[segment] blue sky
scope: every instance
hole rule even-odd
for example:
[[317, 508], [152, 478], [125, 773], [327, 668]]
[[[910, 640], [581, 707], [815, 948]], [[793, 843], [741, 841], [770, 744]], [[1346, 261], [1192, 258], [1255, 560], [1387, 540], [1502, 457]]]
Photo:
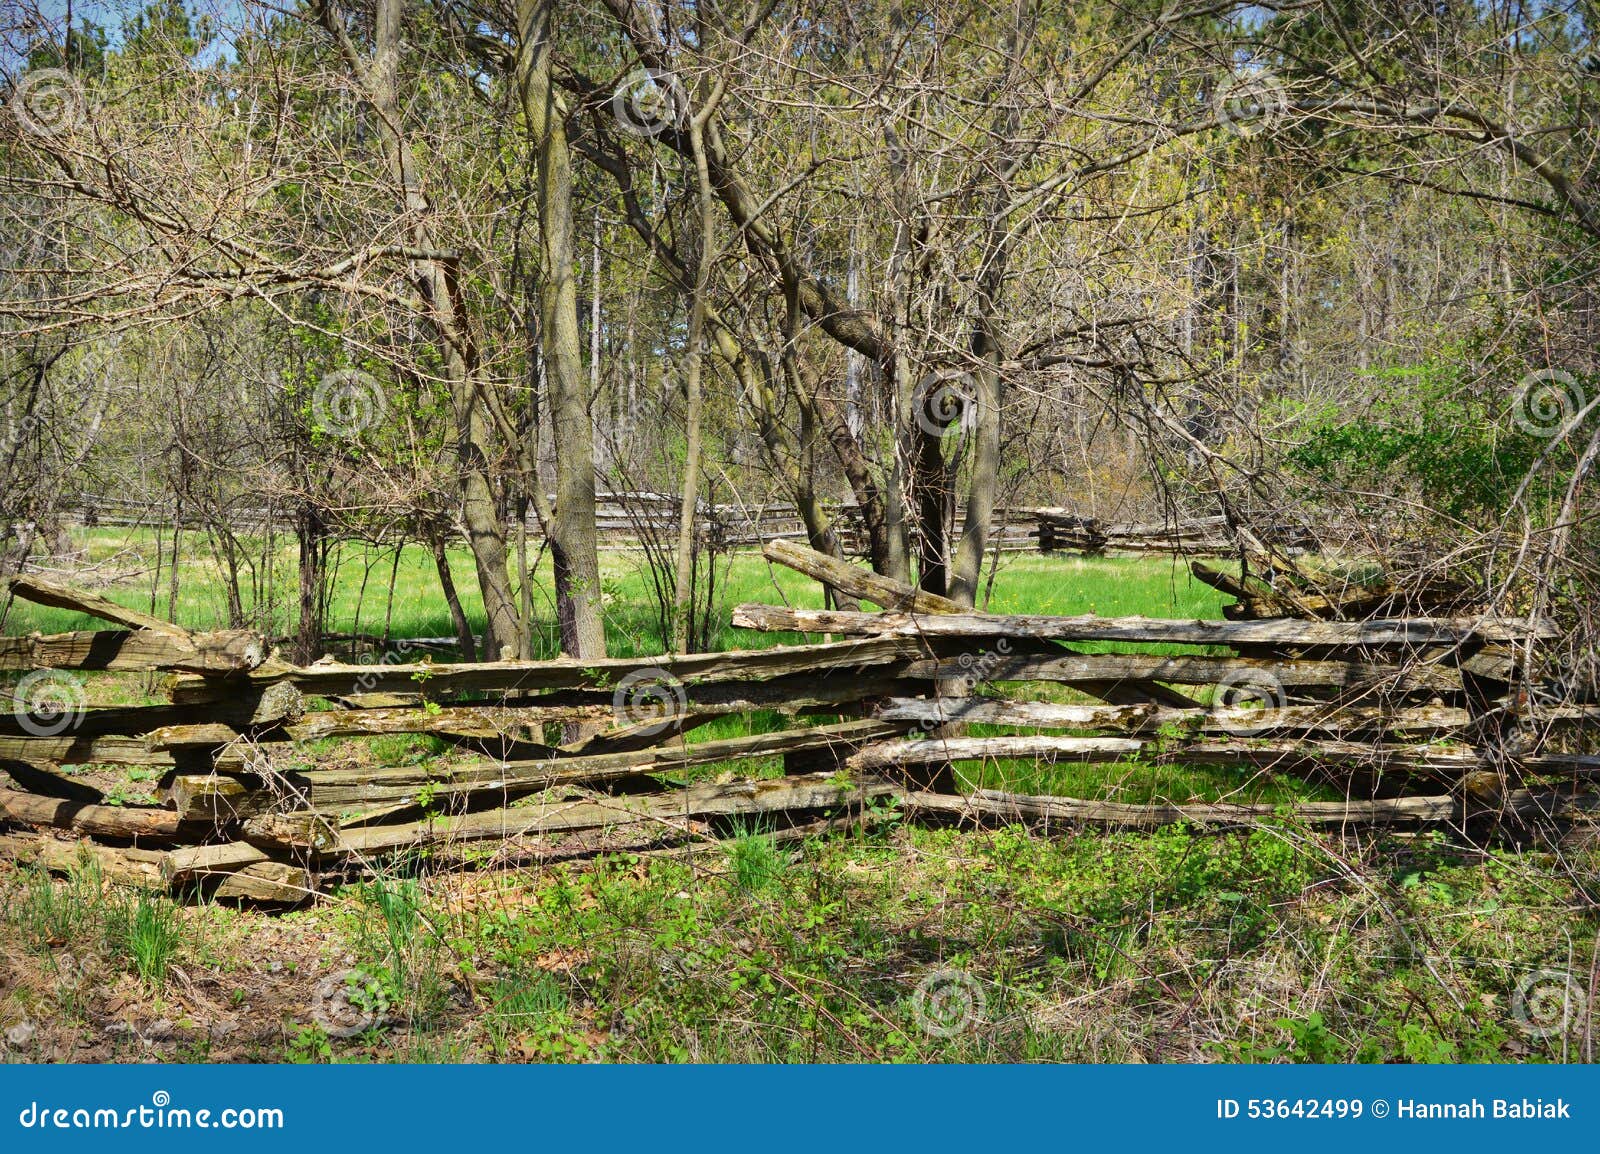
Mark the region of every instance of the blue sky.
[[[70, 0], [71, 21], [76, 25], [86, 18], [103, 28], [114, 45], [119, 40], [122, 26], [127, 19], [149, 5], [150, 0]], [[203, 61], [227, 52], [227, 31], [245, 21], [245, 3], [241, 0], [184, 0], [185, 7], [193, 13], [211, 16], [224, 32], [221, 40], [200, 53]], [[58, 40], [65, 26], [69, 8], [69, 0], [32, 0], [25, 10], [35, 10], [49, 23]], [[2, 23], [14, 36], [25, 9], [17, 4]]]

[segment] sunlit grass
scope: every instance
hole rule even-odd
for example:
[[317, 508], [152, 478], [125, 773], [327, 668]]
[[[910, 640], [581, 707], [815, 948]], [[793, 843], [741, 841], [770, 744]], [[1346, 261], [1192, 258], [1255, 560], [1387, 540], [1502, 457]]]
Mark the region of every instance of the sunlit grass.
[[[1194, 580], [1180, 561], [1146, 558], [1100, 558], [1014, 553], [1002, 555], [992, 586], [985, 585], [989, 611], [1004, 613], [1135, 615], [1194, 618], [1220, 618], [1222, 596]], [[453, 628], [430, 553], [416, 545], [399, 552], [350, 541], [335, 549], [330, 563], [333, 578], [327, 626], [331, 632], [399, 638], [452, 637]], [[166, 616], [169, 574], [156, 570], [156, 539], [145, 529], [101, 528], [76, 531], [75, 542], [88, 550], [88, 567], [81, 579], [118, 604]], [[652, 587], [642, 553], [614, 550], [602, 552], [602, 587], [609, 651], [620, 657], [663, 652]], [[746, 549], [718, 563], [716, 620], [725, 622], [733, 606], [746, 600], [815, 608], [822, 606], [821, 587], [810, 579], [764, 560], [757, 551]], [[191, 534], [180, 564], [176, 619], [193, 630], [224, 628], [229, 622], [221, 570], [198, 535]], [[259, 579], [260, 598], [244, 590], [244, 609], [250, 625], [281, 637], [292, 631], [297, 605], [297, 566], [292, 542], [278, 549], [271, 580]], [[82, 614], [19, 602], [12, 604], [2, 625], [5, 634], [96, 629], [104, 624]], [[541, 653], [554, 656], [557, 646], [553, 583], [547, 556], [530, 571], [531, 600]], [[453, 580], [473, 628], [481, 633], [485, 619], [471, 556], [463, 547], [448, 552]], [[797, 635], [759, 634], [725, 625], [713, 634], [713, 648], [749, 648], [802, 640]], [[139, 576], [98, 586], [121, 572]]]

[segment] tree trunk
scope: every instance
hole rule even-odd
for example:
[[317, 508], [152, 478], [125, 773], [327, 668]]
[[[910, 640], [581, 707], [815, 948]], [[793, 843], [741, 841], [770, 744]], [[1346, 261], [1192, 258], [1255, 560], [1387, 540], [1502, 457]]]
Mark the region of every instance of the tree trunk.
[[[1002, 406], [1002, 300], [1008, 268], [1010, 228], [1008, 180], [1026, 152], [1015, 143], [1021, 130], [1021, 114], [1014, 94], [995, 110], [995, 134], [1007, 143], [1001, 152], [1003, 164], [991, 202], [992, 214], [978, 280], [977, 318], [971, 347], [979, 366], [975, 376], [970, 426], [974, 440], [974, 457], [964, 527], [949, 576], [948, 596], [964, 606], [973, 608], [992, 522], [999, 477]], [[1019, 0], [1007, 43], [1009, 62], [1005, 91], [1015, 93], [1026, 38], [1032, 34], [1032, 0]]]
[[671, 647], [674, 652], [688, 652], [693, 602], [695, 527], [702, 448], [702, 378], [704, 359], [702, 344], [714, 242], [713, 194], [706, 163], [700, 112], [690, 124], [690, 134], [696, 169], [700, 212], [700, 251], [691, 302], [688, 335], [686, 386], [686, 442], [676, 560]]
[[574, 268], [575, 250], [570, 157], [564, 122], [565, 111], [553, 84], [554, 0], [520, 0], [517, 84], [529, 135], [537, 154], [536, 195], [540, 219], [541, 265], [538, 288], [541, 337], [555, 450], [556, 500], [549, 525], [563, 652], [576, 657], [604, 656], [606, 645], [600, 603], [600, 580], [595, 521], [595, 482], [593, 437], [582, 359]]
[[309, 664], [321, 656], [325, 622], [323, 616], [324, 600], [323, 596], [326, 526], [320, 510], [312, 502], [302, 502], [296, 523], [299, 563], [299, 620], [295, 646], [295, 662], [302, 665]]
[[[428, 540], [443, 594], [449, 609], [463, 660], [470, 663], [477, 660], [476, 640], [459, 598], [449, 566], [447, 551], [442, 533], [432, 533]], [[491, 638], [486, 637], [486, 646]]]

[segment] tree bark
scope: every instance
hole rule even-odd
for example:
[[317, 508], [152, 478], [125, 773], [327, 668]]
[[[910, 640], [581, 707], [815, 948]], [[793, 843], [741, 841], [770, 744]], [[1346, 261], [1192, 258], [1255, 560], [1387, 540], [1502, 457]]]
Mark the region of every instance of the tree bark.
[[576, 657], [604, 656], [606, 646], [600, 602], [601, 590], [595, 522], [595, 481], [593, 440], [578, 321], [570, 153], [564, 123], [565, 109], [553, 82], [554, 0], [520, 0], [518, 11], [520, 41], [516, 67], [519, 95], [537, 160], [536, 195], [540, 219], [541, 257], [538, 290], [541, 337], [555, 450], [556, 501], [549, 524], [563, 652]]
[[430, 533], [429, 544], [439, 578], [442, 592], [449, 609], [463, 660], [468, 663], [477, 661], [476, 640], [459, 598], [449, 566], [448, 557], [442, 533]]

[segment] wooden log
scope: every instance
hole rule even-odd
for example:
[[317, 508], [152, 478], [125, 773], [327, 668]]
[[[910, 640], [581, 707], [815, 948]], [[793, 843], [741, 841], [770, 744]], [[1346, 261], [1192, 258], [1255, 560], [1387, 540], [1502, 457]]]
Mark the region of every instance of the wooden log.
[[1183, 732], [1236, 733], [1246, 729], [1259, 733], [1292, 731], [1326, 733], [1369, 732], [1451, 733], [1464, 729], [1472, 721], [1467, 709], [1435, 705], [1401, 707], [1308, 705], [1266, 709], [1172, 709], [1149, 704], [1122, 706], [1075, 705], [979, 698], [961, 700], [900, 698], [888, 700], [875, 714], [882, 719], [938, 725], [956, 723], [1080, 729], [1107, 729], [1125, 733], [1151, 734], [1170, 726]]
[[1267, 589], [1259, 581], [1255, 587], [1248, 586], [1238, 577], [1197, 560], [1190, 563], [1190, 571], [1195, 579], [1225, 594], [1242, 601], [1263, 594]]
[[[1257, 739], [1188, 741], [1042, 735], [977, 738], [929, 738], [868, 744], [846, 762], [849, 769], [874, 772], [923, 764], [995, 760], [1110, 762], [1139, 757], [1151, 762], [1195, 765], [1244, 766], [1293, 771], [1329, 766], [1368, 767], [1388, 772], [1457, 779], [1485, 770], [1485, 755], [1468, 746], [1425, 743], [1395, 744], [1332, 740], [1306, 741]], [[1559, 777], [1581, 780], [1600, 778], [1600, 755], [1560, 754], [1528, 754], [1504, 760], [1506, 769], [1522, 778]]]
[[271, 813], [249, 819], [243, 824], [242, 840], [258, 846], [273, 847], [291, 846], [304, 848], [314, 852], [330, 851], [339, 842], [339, 830], [336, 820], [315, 812], [302, 811], [293, 813]]
[[1357, 689], [1396, 692], [1459, 692], [1462, 687], [1458, 670], [1434, 664], [1395, 665], [1367, 662], [1346, 662], [1107, 654], [1064, 654], [1058, 658], [1031, 655], [995, 656], [981, 663], [951, 659], [916, 661], [907, 666], [908, 676], [926, 678], [973, 677], [982, 682], [1038, 680], [1071, 684], [1085, 682], [1163, 681], [1184, 684], [1277, 684], [1287, 688]]
[[232, 873], [251, 865], [272, 860], [266, 852], [246, 842], [229, 842], [213, 845], [184, 847], [171, 850], [162, 857], [160, 864], [162, 878], [167, 883], [175, 886], [189, 884], [207, 875]]
[[547, 705], [536, 702], [525, 705], [503, 705], [491, 704], [442, 707], [428, 712], [419, 707], [333, 710], [308, 714], [286, 730], [292, 739], [302, 741], [333, 737], [356, 737], [392, 734], [445, 733], [491, 737], [505, 735], [553, 722], [558, 723], [609, 720], [615, 715], [609, 698], [568, 705]]
[[0, 820], [67, 830], [90, 835], [132, 839], [174, 841], [187, 834], [197, 836], [205, 831], [191, 827], [186, 830], [176, 814], [169, 810], [146, 807], [92, 805], [9, 790], [0, 790]]
[[377, 853], [418, 845], [488, 839], [511, 839], [525, 836], [645, 822], [669, 826], [696, 817], [760, 814], [792, 810], [834, 809], [897, 793], [899, 788], [891, 782], [871, 780], [852, 782], [832, 773], [800, 777], [694, 786], [665, 795], [551, 803], [503, 809], [395, 826], [376, 826], [343, 831], [330, 854]]
[[1002, 759], [1028, 759], [1046, 761], [1066, 761], [1109, 762], [1135, 757], [1149, 748], [1149, 743], [1136, 738], [1029, 736], [1025, 737], [941, 737], [875, 743], [866, 746], [848, 759], [846, 768], [856, 771], [877, 771], [951, 762]]
[[135, 610], [126, 608], [96, 594], [53, 582], [34, 575], [22, 575], [10, 578], [9, 589], [15, 597], [38, 604], [97, 617], [132, 630], [144, 630], [187, 637], [187, 631], [174, 624]]
[[855, 566], [790, 541], [774, 540], [763, 546], [763, 556], [768, 560], [796, 570], [852, 598], [868, 600], [888, 610], [905, 610], [926, 614], [966, 612], [954, 601]]
[[72, 721], [68, 730], [52, 738], [36, 738], [29, 732], [29, 719], [0, 711], [0, 740], [54, 742], [57, 749], [61, 739], [77, 740], [106, 737], [140, 737], [168, 727], [201, 724], [226, 724], [238, 729], [270, 728], [299, 717], [304, 712], [304, 699], [292, 685], [282, 683], [248, 686], [241, 681], [221, 682], [214, 678], [196, 679], [214, 687], [218, 700], [207, 709], [181, 705], [85, 707]]
[[[760, 680], [782, 676], [893, 665], [924, 654], [927, 648], [915, 637], [886, 637], [811, 646], [779, 646], [772, 649], [672, 656], [478, 664], [365, 666], [329, 665], [284, 671], [264, 667], [238, 682], [256, 687], [272, 684], [290, 684], [304, 694], [331, 697], [361, 693], [420, 692], [438, 701], [463, 693], [585, 689], [607, 689], [626, 694], [631, 680], [658, 678], [670, 683]], [[237, 689], [219, 685], [213, 680], [180, 674], [169, 681], [169, 698], [178, 705], [225, 701]]]
[[274, 798], [259, 782], [248, 777], [213, 774], [182, 774], [174, 776], [166, 790], [166, 800], [181, 822], [222, 826], [262, 813]]
[[213, 900], [245, 900], [264, 903], [293, 905], [298, 904], [315, 895], [316, 889], [311, 874], [303, 867], [276, 861], [265, 861], [247, 865], [224, 876], [212, 895]]
[[1430, 823], [1454, 821], [1461, 810], [1459, 801], [1450, 795], [1388, 799], [1297, 803], [1292, 806], [1209, 803], [1173, 804], [1131, 804], [1058, 797], [1019, 795], [985, 789], [970, 795], [911, 793], [905, 803], [912, 813], [938, 813], [961, 817], [986, 817], [1014, 823], [1046, 820], [1118, 826], [1149, 827], [1179, 823], [1210, 824], [1250, 823], [1264, 818], [1286, 816], [1311, 825]]
[[0, 834], [0, 858], [31, 864], [57, 874], [70, 874], [81, 870], [87, 865], [96, 869], [106, 881], [146, 888], [165, 887], [163, 865], [167, 854], [156, 851], [99, 846], [89, 841], [62, 841], [48, 834], [26, 835]]
[[230, 744], [243, 738], [245, 734], [233, 726], [221, 723], [199, 723], [186, 725], [163, 726], [147, 733], [144, 738], [145, 747], [153, 752], [171, 752], [175, 750], [199, 748], [209, 749]]
[[1340, 622], [1285, 620], [1236, 621], [1158, 619], [1141, 617], [1106, 618], [1090, 615], [1071, 617], [1027, 615], [868, 613], [785, 608], [759, 604], [740, 604], [733, 612], [733, 625], [757, 630], [870, 636], [911, 635], [984, 641], [997, 638], [1066, 641], [1103, 641], [1227, 645], [1270, 645], [1362, 647], [1457, 645], [1476, 640], [1526, 640], [1556, 636], [1551, 623], [1499, 618], [1405, 619]]
[[106, 631], [0, 638], [0, 670], [67, 669], [123, 671], [176, 671], [225, 676], [245, 672], [259, 667], [266, 657], [265, 641], [260, 635], [243, 631], [185, 635], [144, 631]]
[[[613, 692], [575, 689], [546, 694], [528, 703], [505, 705], [490, 703], [443, 706], [424, 715], [416, 703], [404, 709], [356, 709], [309, 714], [286, 730], [296, 741], [331, 736], [359, 736], [380, 733], [414, 732], [417, 718], [436, 716], [460, 732], [472, 732], [480, 728], [511, 733], [519, 725], [572, 720], [619, 720]], [[868, 699], [915, 693], [922, 688], [922, 683], [898, 676], [896, 665], [864, 669], [788, 675], [761, 681], [694, 682], [682, 685], [684, 713], [690, 717], [708, 717], [768, 710], [787, 715], [842, 709]], [[621, 731], [613, 731], [596, 739], [621, 736]]]
[[1246, 739], [1234, 741], [1170, 741], [1123, 738], [1026, 735], [1005, 737], [928, 739], [879, 742], [865, 747], [847, 763], [851, 769], [876, 771], [894, 767], [950, 761], [1011, 760], [1105, 762], [1141, 757], [1154, 761], [1202, 765], [1248, 765], [1284, 768], [1327, 763], [1366, 765], [1440, 773], [1464, 774], [1482, 766], [1482, 758], [1468, 746], [1447, 747], [1428, 744], [1391, 745], [1363, 742]]
[[860, 744], [905, 732], [906, 724], [874, 719], [699, 743], [691, 746], [592, 756], [579, 756], [518, 763], [487, 763], [463, 766], [414, 766], [376, 772], [368, 770], [311, 771], [292, 776], [290, 784], [306, 790], [313, 807], [327, 814], [352, 805], [366, 806], [431, 798], [441, 809], [472, 795], [489, 793], [513, 797], [556, 785], [599, 781], [670, 772], [707, 764]]

